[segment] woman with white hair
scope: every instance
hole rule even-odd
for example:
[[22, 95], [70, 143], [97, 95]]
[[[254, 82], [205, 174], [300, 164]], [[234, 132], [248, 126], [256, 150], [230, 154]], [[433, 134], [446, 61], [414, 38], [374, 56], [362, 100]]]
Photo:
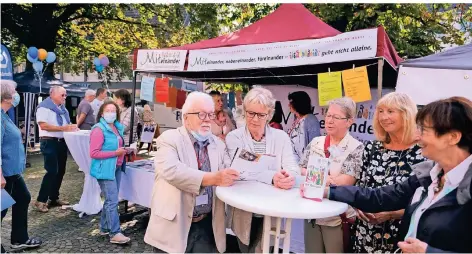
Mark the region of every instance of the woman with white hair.
[[[346, 96], [329, 102], [329, 106], [325, 118], [325, 127], [327, 135], [314, 138], [306, 148], [304, 156], [300, 162], [300, 166], [305, 176], [309, 157], [313, 156], [317, 156], [325, 158], [331, 158], [329, 173], [331, 183], [338, 185], [352, 185], [356, 182], [355, 175], [355, 171], [359, 168], [362, 163], [362, 155], [364, 147], [361, 142], [350, 135], [349, 130], [350, 126], [354, 123], [354, 118], [356, 110], [356, 105], [354, 101]], [[328, 218], [313, 220], [306, 220], [304, 224], [305, 244], [305, 253], [342, 253], [349, 243], [349, 238], [342, 235], [348, 236], [348, 230], [343, 231], [342, 217], [344, 219], [344, 223], [348, 223], [348, 218], [355, 217], [355, 211], [351, 208], [345, 214]]]
[[[238, 148], [254, 153], [274, 155], [276, 159], [272, 169], [261, 174], [260, 182], [267, 184], [271, 184], [278, 188], [285, 189], [291, 189], [295, 183], [295, 176], [300, 174], [300, 169], [294, 156], [290, 139], [287, 133], [281, 130], [271, 128], [268, 124], [272, 117], [276, 101], [270, 91], [264, 88], [257, 87], [250, 90], [244, 99], [243, 104], [246, 126], [237, 129], [229, 133], [226, 137], [226, 142], [229, 154], [232, 159]], [[260, 253], [260, 245], [262, 234], [263, 217], [258, 215], [235, 208], [229, 206], [230, 210], [229, 215], [233, 232], [236, 234], [240, 248], [242, 252], [256, 252], [256, 246]]]
[[[31, 200], [31, 196], [22, 176], [25, 168], [25, 152], [20, 131], [6, 113], [10, 109], [17, 106], [20, 101], [20, 97], [16, 90], [16, 82], [5, 80], [1, 80], [1, 120], [0, 124], [1, 156], [0, 164], [1, 172], [1, 188], [6, 190], [9, 194], [16, 202], [12, 207], [11, 246], [11, 248], [17, 250], [37, 247], [42, 244], [41, 239], [29, 238], [28, 233], [28, 208]], [[2, 221], [7, 213], [7, 208], [1, 212]], [[6, 252], [1, 245], [2, 253]]]

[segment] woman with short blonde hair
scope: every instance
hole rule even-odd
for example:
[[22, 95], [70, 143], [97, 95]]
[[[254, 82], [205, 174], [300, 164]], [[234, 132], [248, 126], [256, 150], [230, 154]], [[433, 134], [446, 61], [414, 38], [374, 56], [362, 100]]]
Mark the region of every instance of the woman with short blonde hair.
[[[421, 148], [416, 144], [417, 130], [415, 120], [417, 112], [417, 107], [411, 98], [403, 93], [393, 92], [384, 96], [378, 101], [373, 121], [374, 131], [377, 140], [365, 142], [361, 167], [356, 171], [356, 181], [355, 186], [377, 188], [403, 182], [412, 174], [412, 166], [425, 160], [421, 153]], [[370, 253], [377, 252], [394, 252], [397, 248], [396, 244], [399, 240], [400, 221], [403, 216], [404, 210], [374, 213], [365, 213], [357, 210], [357, 219], [353, 226], [355, 233], [351, 240], [352, 252], [366, 252]]]

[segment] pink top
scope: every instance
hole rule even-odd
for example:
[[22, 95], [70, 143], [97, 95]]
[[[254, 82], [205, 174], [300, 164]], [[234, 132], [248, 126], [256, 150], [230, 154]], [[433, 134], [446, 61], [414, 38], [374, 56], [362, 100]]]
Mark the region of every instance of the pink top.
[[[110, 158], [117, 157], [115, 151], [102, 151], [102, 146], [104, 142], [104, 136], [103, 131], [99, 128], [94, 128], [91, 133], [90, 138], [90, 154], [91, 158], [96, 159], [106, 159]], [[117, 164], [118, 166], [122, 165], [122, 164], [124, 160], [124, 155], [118, 157]], [[119, 137], [119, 134], [116, 128], [113, 125], [112, 129], [115, 134]], [[119, 141], [119, 147], [123, 147], [123, 139], [118, 137]]]

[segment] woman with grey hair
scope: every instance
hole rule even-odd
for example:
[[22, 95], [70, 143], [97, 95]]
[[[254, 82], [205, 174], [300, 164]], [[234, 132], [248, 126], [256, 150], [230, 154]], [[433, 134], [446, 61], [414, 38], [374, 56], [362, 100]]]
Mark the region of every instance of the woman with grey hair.
[[[294, 156], [290, 139], [287, 133], [281, 130], [271, 128], [268, 124], [274, 112], [275, 100], [271, 92], [265, 88], [257, 87], [250, 90], [244, 99], [243, 104], [246, 125], [231, 132], [226, 136], [226, 143], [230, 157], [233, 158], [238, 148], [254, 153], [274, 155], [276, 159], [272, 169], [260, 174], [260, 182], [273, 185], [278, 188], [285, 189], [291, 189], [295, 183], [295, 176], [300, 174], [300, 169]], [[233, 231], [237, 237], [240, 248], [242, 252], [257, 252], [261, 252], [260, 245], [262, 234], [263, 217], [258, 215], [235, 208], [229, 207], [229, 220]]]
[[[338, 185], [352, 185], [356, 182], [355, 174], [356, 169], [361, 167], [362, 162], [363, 144], [349, 134], [349, 128], [354, 122], [354, 117], [356, 110], [356, 104], [351, 98], [343, 97], [329, 102], [329, 106], [325, 118], [325, 125], [327, 136], [322, 136], [314, 138], [306, 148], [304, 156], [299, 164], [302, 169], [302, 174], [305, 175], [308, 161], [311, 156], [317, 156], [325, 158], [331, 158], [331, 162], [329, 172], [329, 182]], [[343, 240], [343, 224], [348, 222], [350, 218], [355, 218], [355, 213], [351, 207], [344, 215], [328, 218], [313, 220], [306, 220], [304, 224], [305, 244], [305, 253], [340, 253], [344, 252], [343, 245], [349, 244], [349, 238]], [[344, 236], [347, 237], [348, 231], [347, 226], [344, 232]]]
[[[41, 240], [33, 238], [29, 238], [28, 233], [28, 208], [31, 198], [30, 194], [22, 176], [25, 166], [25, 152], [20, 131], [6, 113], [10, 109], [17, 106], [20, 101], [20, 97], [16, 90], [16, 82], [5, 80], [1, 80], [1, 121], [0, 125], [1, 155], [0, 165], [1, 171], [1, 188], [6, 190], [16, 203], [12, 207], [12, 215], [11, 248], [17, 250], [37, 247], [43, 244]], [[1, 212], [2, 221], [6, 215], [7, 208]], [[1, 247], [3, 254], [5, 251], [3, 245]]]

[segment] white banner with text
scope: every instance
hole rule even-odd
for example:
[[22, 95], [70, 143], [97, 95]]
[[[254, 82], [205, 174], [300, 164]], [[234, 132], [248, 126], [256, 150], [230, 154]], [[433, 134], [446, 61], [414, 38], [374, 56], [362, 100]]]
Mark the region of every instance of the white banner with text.
[[135, 64], [135, 70], [142, 71], [183, 71], [184, 69], [187, 51], [188, 50], [157, 50], [143, 49], [139, 49], [136, 55]]
[[201, 71], [226, 70], [279, 67], [293, 66], [326, 63], [347, 61], [372, 58], [376, 56], [377, 48], [377, 28], [344, 33], [336, 36], [325, 38], [263, 44], [246, 45], [230, 47], [196, 50], [189, 50], [188, 67], [187, 71]]

